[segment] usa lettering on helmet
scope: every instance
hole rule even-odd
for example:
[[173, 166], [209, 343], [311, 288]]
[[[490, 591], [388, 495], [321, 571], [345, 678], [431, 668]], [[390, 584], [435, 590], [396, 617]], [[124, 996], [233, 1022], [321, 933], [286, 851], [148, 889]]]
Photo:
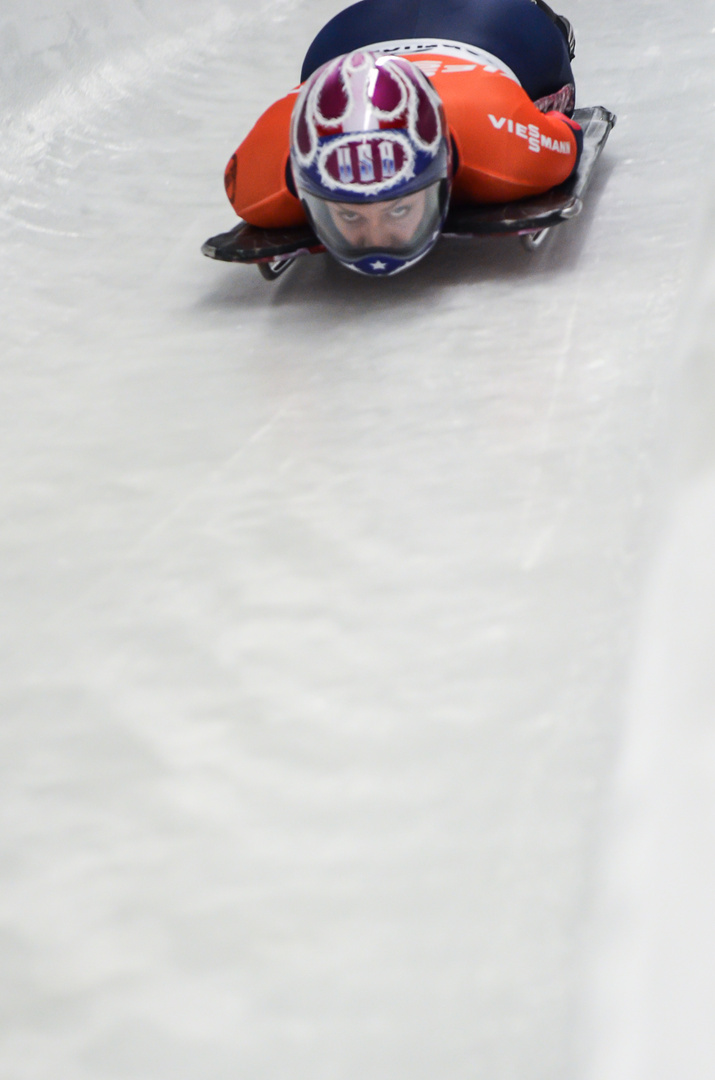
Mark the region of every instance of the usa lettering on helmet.
[[358, 191], [363, 194], [374, 196], [388, 193], [405, 180], [414, 177], [416, 155], [408, 139], [399, 131], [381, 133], [378, 137], [367, 134], [362, 136], [350, 135], [339, 136], [327, 142], [318, 153], [315, 165], [321, 184], [336, 194], [342, 190], [347, 194]]

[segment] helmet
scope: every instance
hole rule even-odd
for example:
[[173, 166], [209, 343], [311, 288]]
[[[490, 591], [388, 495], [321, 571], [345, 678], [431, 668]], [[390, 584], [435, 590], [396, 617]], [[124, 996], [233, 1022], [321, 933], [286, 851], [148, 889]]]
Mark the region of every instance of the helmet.
[[386, 276], [400, 272], [421, 259], [437, 242], [448, 208], [451, 171], [451, 142], [439, 96], [422, 72], [406, 59], [361, 50], [336, 58], [318, 69], [303, 85], [293, 111], [291, 127], [291, 165], [298, 194], [317, 236], [336, 260], [362, 274]]

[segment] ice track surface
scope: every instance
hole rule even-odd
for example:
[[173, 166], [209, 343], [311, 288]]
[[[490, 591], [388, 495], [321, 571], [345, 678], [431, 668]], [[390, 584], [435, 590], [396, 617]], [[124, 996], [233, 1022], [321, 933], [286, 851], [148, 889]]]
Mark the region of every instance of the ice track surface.
[[392, 281], [359, 280], [322, 257], [303, 261], [272, 287], [254, 271], [203, 260], [201, 241], [234, 223], [220, 183], [225, 162], [261, 110], [296, 82], [303, 50], [338, 3], [37, 0], [5, 0], [0, 22], [2, 62], [1, 510], [2, 676], [0, 963], [1, 1080], [483, 1080], [652, 1080], [709, 1076], [713, 1055], [713, 695], [715, 489], [711, 199], [715, 16], [711, 2], [574, 0], [563, 10], [576, 26], [579, 103], [605, 105], [619, 115], [582, 218], [557, 230], [543, 252], [528, 257], [516, 242], [445, 243], [413, 272]]

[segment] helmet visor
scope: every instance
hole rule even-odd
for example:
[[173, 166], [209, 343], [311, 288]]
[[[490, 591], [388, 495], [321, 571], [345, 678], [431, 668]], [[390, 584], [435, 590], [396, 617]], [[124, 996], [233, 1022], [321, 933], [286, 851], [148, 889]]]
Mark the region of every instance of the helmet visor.
[[429, 186], [394, 199], [366, 202], [341, 202], [324, 199], [304, 191], [301, 194], [308, 208], [316, 232], [328, 250], [341, 261], [354, 262], [372, 254], [384, 254], [406, 259], [417, 256], [429, 243], [441, 227], [445, 202], [441, 195], [443, 181], [437, 181]]

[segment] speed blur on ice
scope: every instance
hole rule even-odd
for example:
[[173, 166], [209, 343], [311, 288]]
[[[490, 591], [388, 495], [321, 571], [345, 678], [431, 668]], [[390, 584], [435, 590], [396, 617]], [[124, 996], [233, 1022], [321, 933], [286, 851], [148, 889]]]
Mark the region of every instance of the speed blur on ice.
[[315, 0], [4, 0], [0, 12], [0, 524], [0, 814], [0, 1080], [283, 1080], [555, 1080], [688, 1080], [712, 1073], [715, 946], [714, 796], [715, 288], [712, 123], [715, 23], [711, 2], [568, 0], [562, 11], [576, 26], [578, 105], [603, 104], [619, 115], [581, 218], [560, 228], [534, 257], [509, 240], [443, 244], [415, 270], [390, 282], [359, 281], [322, 257], [303, 260], [271, 287], [254, 270], [203, 260], [200, 243], [236, 221], [221, 185], [224, 164], [262, 110], [297, 83], [303, 51], [339, 3]]

